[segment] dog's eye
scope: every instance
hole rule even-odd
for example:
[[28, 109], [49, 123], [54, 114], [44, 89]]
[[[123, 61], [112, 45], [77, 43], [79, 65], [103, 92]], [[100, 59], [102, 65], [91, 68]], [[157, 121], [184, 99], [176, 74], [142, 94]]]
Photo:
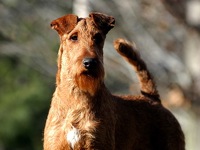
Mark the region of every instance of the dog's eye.
[[78, 35], [76, 34], [74, 34], [70, 36], [70, 40], [75, 41], [79, 40], [78, 39]]
[[100, 33], [96, 33], [98, 34], [95, 34], [93, 38], [97, 44], [102, 42], [103, 38], [101, 34]]

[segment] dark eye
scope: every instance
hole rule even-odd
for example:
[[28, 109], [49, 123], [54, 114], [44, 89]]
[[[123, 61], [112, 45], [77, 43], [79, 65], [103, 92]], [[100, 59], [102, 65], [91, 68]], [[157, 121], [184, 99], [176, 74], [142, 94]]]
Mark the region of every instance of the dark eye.
[[96, 43], [101, 43], [103, 40], [103, 38], [101, 34], [99, 33], [98, 33], [94, 35], [94, 39]]
[[70, 40], [75, 41], [79, 40], [78, 39], [78, 35], [77, 34], [73, 34], [70, 36]]

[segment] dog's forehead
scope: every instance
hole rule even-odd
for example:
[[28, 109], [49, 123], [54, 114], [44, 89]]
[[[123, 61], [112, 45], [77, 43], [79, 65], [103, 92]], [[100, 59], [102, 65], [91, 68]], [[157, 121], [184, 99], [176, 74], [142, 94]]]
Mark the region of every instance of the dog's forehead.
[[93, 33], [98, 32], [99, 32], [99, 30], [95, 25], [93, 21], [89, 16], [88, 18], [84, 18], [80, 19], [80, 20], [74, 29], [75, 30], [77, 30], [85, 32], [86, 31], [91, 34], [91, 32], [95, 32]]

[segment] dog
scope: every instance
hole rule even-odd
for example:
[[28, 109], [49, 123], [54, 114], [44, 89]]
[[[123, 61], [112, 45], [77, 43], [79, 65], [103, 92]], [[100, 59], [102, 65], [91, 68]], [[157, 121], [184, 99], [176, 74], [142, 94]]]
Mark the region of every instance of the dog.
[[105, 73], [103, 65], [103, 48], [106, 35], [115, 25], [115, 19], [111, 16], [96, 12], [91, 12], [87, 18], [80, 18], [73, 14], [66, 15], [51, 22], [51, 27], [58, 32], [60, 39], [60, 47], [58, 53], [58, 69], [56, 77], [56, 88], [52, 100], [44, 131], [44, 150], [185, 150], [185, 144], [184, 135], [177, 120], [170, 111], [163, 107], [155, 83], [144, 62], [138, 53], [135, 46], [123, 39], [118, 39], [114, 42], [114, 46], [117, 52], [128, 62], [132, 65], [138, 76], [141, 88], [141, 94], [136, 96], [132, 95], [119, 96], [111, 94], [104, 84], [104, 77]]

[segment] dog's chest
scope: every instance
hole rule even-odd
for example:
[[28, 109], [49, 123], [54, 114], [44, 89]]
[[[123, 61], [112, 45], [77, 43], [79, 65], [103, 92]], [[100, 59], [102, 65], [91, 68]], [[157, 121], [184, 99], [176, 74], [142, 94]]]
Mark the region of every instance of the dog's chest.
[[76, 128], [72, 126], [71, 130], [69, 130], [66, 136], [66, 139], [72, 149], [74, 149], [74, 145], [80, 141], [81, 136], [80, 131]]
[[[86, 139], [89, 146], [95, 137], [94, 134], [97, 128], [97, 122], [94, 116], [92, 116], [88, 111], [82, 110], [83, 111], [72, 110], [74, 111], [69, 111], [65, 120], [64, 126], [62, 128], [64, 129], [65, 133], [65, 137], [66, 141], [71, 148], [72, 149], [76, 149], [77, 145], [79, 147], [85, 147]], [[78, 112], [80, 113], [77, 113]]]

